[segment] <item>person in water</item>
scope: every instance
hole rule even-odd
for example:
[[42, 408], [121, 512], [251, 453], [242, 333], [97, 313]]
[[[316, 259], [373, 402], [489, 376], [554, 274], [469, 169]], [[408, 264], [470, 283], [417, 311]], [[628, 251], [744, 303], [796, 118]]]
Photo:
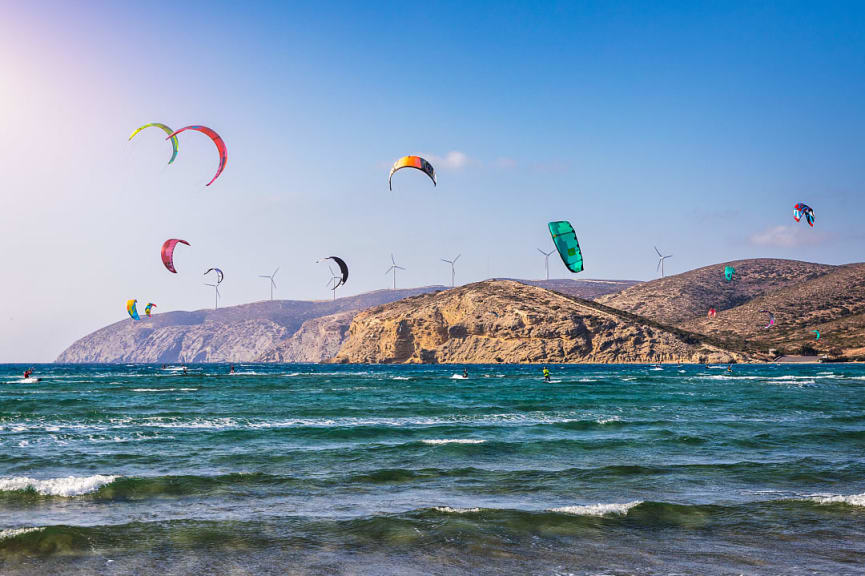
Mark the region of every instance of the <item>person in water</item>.
[[233, 365], [234, 364], [230, 365], [229, 374], [235, 374], [235, 369]]
[[468, 378], [468, 373], [467, 368], [464, 368], [463, 374], [463, 378]]
[[543, 371], [543, 375], [545, 383], [550, 381], [550, 372], [548, 368], [544, 366]]

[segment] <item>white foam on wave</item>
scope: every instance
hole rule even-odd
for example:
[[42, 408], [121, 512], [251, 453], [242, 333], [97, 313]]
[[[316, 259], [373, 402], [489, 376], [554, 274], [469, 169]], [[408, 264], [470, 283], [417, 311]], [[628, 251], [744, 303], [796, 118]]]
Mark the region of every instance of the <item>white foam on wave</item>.
[[66, 477], [43, 479], [35, 479], [27, 477], [6, 477], [0, 478], [0, 491], [17, 491], [31, 489], [42, 495], [46, 495], [66, 497], [77, 496], [94, 492], [103, 486], [109, 484], [119, 477], [115, 475], [95, 475], [84, 477], [70, 476]]
[[472, 513], [480, 512], [480, 508], [456, 508], [448, 506], [439, 506], [434, 508], [438, 512], [459, 514]]
[[485, 442], [485, 440], [479, 439], [426, 439], [421, 442], [432, 445], [455, 444], [480, 444]]
[[597, 423], [602, 425], [614, 422], [619, 422], [620, 418], [617, 416], [613, 416], [611, 417], [601, 417], [596, 420]]
[[453, 374], [451, 377], [451, 379], [467, 379], [467, 377], [461, 374]]
[[199, 388], [136, 388], [131, 390], [134, 392], [163, 392], [186, 391], [197, 391]]
[[854, 506], [865, 507], [865, 493], [860, 494], [850, 495], [826, 495], [820, 494], [811, 496], [809, 499], [820, 504], [836, 504], [840, 503]]
[[573, 515], [588, 516], [623, 515], [627, 514], [629, 510], [641, 504], [643, 501], [633, 501], [625, 503], [600, 503], [592, 505], [585, 505], [569, 506], [554, 508], [549, 511], [553, 512], [564, 513]]
[[407, 377], [399, 376], [395, 376], [391, 378], [393, 379], [391, 380], [397, 380], [404, 381], [411, 380], [411, 378]]
[[3, 540], [19, 536], [30, 533], [42, 531], [45, 528], [41, 527], [31, 527], [27, 528], [21, 528], [0, 530], [0, 540]]

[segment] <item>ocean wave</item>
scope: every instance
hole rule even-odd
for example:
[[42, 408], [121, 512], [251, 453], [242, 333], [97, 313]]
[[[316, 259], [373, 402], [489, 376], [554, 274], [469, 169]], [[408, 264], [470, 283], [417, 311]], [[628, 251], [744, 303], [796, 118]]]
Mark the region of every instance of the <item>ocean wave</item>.
[[37, 479], [26, 477], [6, 477], [0, 478], [0, 492], [19, 491], [34, 491], [40, 495], [67, 497], [78, 496], [95, 492], [102, 487], [115, 481], [120, 476], [110, 475], [95, 475], [86, 477], [72, 476], [44, 479]]
[[163, 392], [186, 391], [196, 391], [200, 388], [135, 388], [131, 390], [134, 392]]
[[480, 444], [485, 442], [485, 440], [479, 439], [424, 439], [421, 443], [433, 445], [454, 444]]
[[848, 495], [825, 495], [823, 494], [813, 495], [807, 499], [811, 501], [820, 504], [844, 504], [852, 506], [865, 507], [865, 493], [860, 494]]
[[476, 507], [472, 508], [459, 508], [447, 506], [438, 506], [433, 509], [439, 512], [453, 514], [457, 514], [476, 513], [481, 511], [481, 509]]
[[4, 540], [21, 536], [27, 534], [44, 530], [44, 527], [29, 527], [27, 528], [21, 528], [0, 530], [0, 540]]
[[559, 507], [550, 509], [551, 512], [563, 513], [580, 516], [626, 515], [630, 509], [642, 504], [642, 501], [632, 501], [625, 503], [601, 503], [590, 505], [579, 505]]

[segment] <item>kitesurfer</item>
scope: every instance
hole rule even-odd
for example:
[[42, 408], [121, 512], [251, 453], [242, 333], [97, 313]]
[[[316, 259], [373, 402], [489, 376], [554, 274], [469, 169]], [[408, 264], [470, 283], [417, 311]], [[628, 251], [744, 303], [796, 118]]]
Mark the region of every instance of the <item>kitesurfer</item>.
[[463, 374], [463, 378], [467, 379], [468, 377], [468, 373], [467, 368], [464, 368]]
[[733, 372], [732, 365], [728, 365], [727, 371], [728, 373], [732, 373]]
[[25, 370], [23, 375], [24, 379], [28, 379], [32, 374], [33, 373], [33, 369], [31, 368]]
[[548, 368], [544, 366], [543, 371], [543, 375], [545, 383], [550, 381], [550, 372]]
[[229, 374], [235, 374], [235, 369], [233, 365], [234, 364], [230, 365]]

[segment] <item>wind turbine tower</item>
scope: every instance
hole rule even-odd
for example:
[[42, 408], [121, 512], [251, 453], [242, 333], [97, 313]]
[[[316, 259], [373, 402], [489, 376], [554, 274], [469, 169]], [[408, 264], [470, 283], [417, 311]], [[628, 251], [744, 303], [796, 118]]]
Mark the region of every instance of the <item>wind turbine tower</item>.
[[218, 288], [218, 284], [216, 284], [204, 283], [204, 285], [213, 287], [215, 290], [215, 305], [214, 310], [218, 309], [218, 301], [220, 297], [219, 289]]
[[259, 275], [259, 277], [269, 279], [270, 283], [270, 300], [273, 301], [273, 291], [277, 286], [275, 283], [274, 279], [280, 267], [277, 267], [271, 275]]
[[656, 271], [660, 271], [662, 277], [664, 277], [664, 263], [665, 259], [672, 257], [672, 255], [662, 255], [658, 248], [654, 247], [659, 259]]
[[331, 277], [327, 284], [327, 285], [332, 291], [333, 299], [335, 302], [335, 296], [336, 290], [339, 286], [341, 282], [342, 276], [336, 274], [330, 265], [328, 265], [329, 270], [331, 274]]
[[452, 284], [451, 282], [452, 289], [455, 285], [455, 268], [454, 266], [456, 261], [460, 258], [461, 254], [458, 254], [456, 257], [451, 260], [446, 259], [442, 258], [442, 261], [450, 264], [452, 271]]
[[548, 252], [545, 252], [539, 248], [537, 250], [542, 254], [545, 256], [545, 266], [546, 280], [549, 280], [549, 256], [555, 252], [555, 250], [552, 250]]
[[393, 275], [393, 290], [396, 290], [396, 274], [397, 270], [406, 270], [406, 268], [397, 265], [393, 254], [391, 254], [392, 265], [385, 273], [386, 275], [390, 273], [394, 274]]

